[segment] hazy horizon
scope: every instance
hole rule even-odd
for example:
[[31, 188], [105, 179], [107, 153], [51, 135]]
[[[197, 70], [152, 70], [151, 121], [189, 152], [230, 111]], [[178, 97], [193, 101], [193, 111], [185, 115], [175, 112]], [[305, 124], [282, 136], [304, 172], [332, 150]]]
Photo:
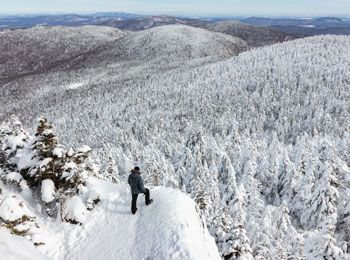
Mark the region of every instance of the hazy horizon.
[[262, 14], [212, 14], [184, 13], [186, 12], [181, 13], [165, 12], [130, 12], [115, 10], [109, 10], [111, 11], [105, 10], [107, 11], [83, 12], [73, 12], [75, 11], [67, 12], [52, 11], [42, 12], [11, 12], [5, 13], [0, 11], [0, 16], [29, 16], [52, 15], [67, 15], [71, 14], [80, 15], [90, 15], [102, 13], [121, 13], [137, 15], [146, 16], [158, 16], [165, 15], [172, 16], [195, 17], [214, 17], [218, 18], [223, 17], [255, 17], [278, 18], [304, 18], [327, 17], [335, 17], [350, 18], [350, 14], [306, 14]]
[[302, 0], [267, 0], [263, 1], [259, 0], [248, 0], [244, 2], [240, 0], [222, 0], [214, 2], [207, 0], [195, 0], [187, 1], [181, 0], [176, 2], [155, 0], [121, 0], [117, 2], [113, 0], [53, 0], [49, 2], [42, 0], [34, 0], [29, 3], [25, 0], [5, 0], [0, 11], [0, 15], [26, 15], [49, 14], [90, 14], [104, 12], [120, 12], [144, 15], [158, 15], [162, 14], [169, 15], [192, 16], [209, 16], [213, 17], [228, 16], [252, 16], [303, 17], [328, 16], [335, 16], [350, 17], [350, 12], [344, 12], [344, 10], [350, 10], [350, 1], [346, 0], [308, 0], [307, 2]]

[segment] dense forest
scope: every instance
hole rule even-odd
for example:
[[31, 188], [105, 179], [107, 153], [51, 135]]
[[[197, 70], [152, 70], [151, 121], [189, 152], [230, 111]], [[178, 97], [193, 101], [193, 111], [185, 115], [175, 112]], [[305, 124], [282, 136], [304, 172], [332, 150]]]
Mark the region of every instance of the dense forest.
[[187, 193], [197, 202], [211, 235], [215, 237], [221, 255], [226, 259], [235, 259], [240, 256], [251, 256], [257, 259], [350, 259], [350, 253], [350, 115], [349, 101], [350, 73], [350, 38], [346, 36], [318, 36], [251, 50], [226, 61], [187, 70], [176, 68], [160, 74], [148, 74], [144, 78], [141, 70], [129, 71], [130, 75], [139, 75], [121, 81], [120, 76], [110, 75], [114, 69], [110, 67], [102, 77], [82, 81], [80, 70], [75, 87], [62, 89], [49, 98], [38, 98], [22, 110], [18, 106], [19, 116], [28, 128], [32, 128], [33, 120], [41, 114], [54, 124], [54, 128], [62, 143], [67, 146], [76, 147], [84, 143], [92, 147], [92, 157], [100, 167], [98, 175], [102, 178], [124, 183], [130, 170], [137, 164], [145, 174], [147, 185], [173, 187]]

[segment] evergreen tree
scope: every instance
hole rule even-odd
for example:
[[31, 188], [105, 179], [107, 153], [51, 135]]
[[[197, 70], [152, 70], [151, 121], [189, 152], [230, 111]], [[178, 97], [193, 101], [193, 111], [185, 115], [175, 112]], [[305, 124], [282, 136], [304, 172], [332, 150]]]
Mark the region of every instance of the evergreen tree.
[[[55, 216], [59, 209], [62, 210], [65, 202], [68, 198], [78, 193], [80, 187], [85, 184], [86, 178], [90, 175], [96, 175], [96, 165], [90, 160], [89, 155], [92, 149], [87, 146], [83, 146], [75, 151], [72, 148], [67, 151], [59, 144], [58, 139], [53, 131], [52, 126], [45, 118], [40, 118], [38, 127], [35, 136], [28, 144], [23, 155], [18, 162], [18, 167], [23, 177], [35, 191], [46, 189], [52, 189], [47, 193], [51, 193], [54, 199], [44, 197], [44, 193], [42, 193], [42, 199], [44, 203], [46, 211], [49, 216]], [[52, 185], [43, 185], [44, 180], [48, 183], [52, 183]]]
[[205, 215], [209, 231], [213, 236], [215, 232], [215, 231], [218, 227], [218, 223], [215, 222], [215, 220], [218, 216], [219, 213], [220, 215], [220, 194], [218, 186], [218, 174], [217, 167], [215, 163], [215, 161], [212, 161], [210, 166], [209, 169], [208, 179], [206, 183], [206, 189], [208, 192], [209, 199], [208, 200], [208, 204], [209, 204], [206, 211], [206, 215]]
[[313, 187], [312, 194], [310, 198], [306, 203], [308, 206], [304, 211], [301, 217], [301, 223], [306, 227], [310, 229], [315, 228], [320, 228], [325, 225], [325, 221], [329, 225], [333, 224], [333, 228], [335, 228], [337, 217], [337, 208], [339, 197], [339, 193], [337, 189], [338, 181], [332, 166], [326, 159], [326, 149], [331, 148], [326, 145], [320, 148], [320, 158], [317, 163], [316, 172], [316, 178], [315, 183]]
[[246, 216], [246, 222], [248, 223], [246, 229], [248, 236], [250, 239], [250, 245], [253, 251], [253, 254], [256, 259], [267, 259], [266, 255], [268, 251], [267, 247], [263, 244], [261, 244], [263, 240], [265, 244], [270, 240], [265, 234], [261, 233], [262, 223], [261, 219], [263, 215], [265, 208], [264, 202], [261, 198], [260, 189], [260, 184], [254, 177], [256, 169], [256, 162], [249, 160], [244, 164], [244, 176], [243, 183], [246, 193], [247, 199], [246, 210], [245, 208]]
[[230, 160], [226, 153], [223, 152], [221, 155], [220, 165], [218, 165], [219, 169], [218, 173], [219, 189], [221, 193], [221, 198], [227, 206], [228, 205], [237, 191], [237, 186], [235, 173]]
[[108, 168], [106, 170], [107, 174], [107, 178], [114, 183], [119, 183], [119, 172], [117, 167], [115, 161], [111, 155], [109, 156], [108, 157]]
[[16, 154], [26, 146], [29, 140], [30, 136], [24, 129], [22, 124], [16, 116], [12, 115], [8, 122], [2, 122], [0, 129], [0, 167], [8, 171], [12, 171], [16, 170], [16, 166], [18, 161]]
[[320, 259], [339, 260], [346, 259], [344, 253], [341, 248], [336, 246], [336, 242], [334, 238], [334, 223], [328, 223], [325, 221], [320, 229], [315, 232], [315, 234], [305, 241], [305, 253], [308, 259]]
[[231, 233], [231, 229], [233, 222], [229, 212], [229, 210], [227, 206], [223, 205], [218, 216], [218, 227], [215, 233], [216, 240], [218, 245], [219, 251], [224, 259], [233, 259], [235, 251], [233, 241], [233, 234]]
[[315, 174], [316, 164], [315, 157], [315, 153], [312, 149], [309, 153], [304, 152], [299, 165], [297, 169], [297, 176], [299, 176], [298, 181], [295, 188], [295, 195], [292, 199], [291, 206], [292, 204], [291, 214], [296, 221], [297, 219], [298, 225], [305, 225], [301, 218], [301, 214], [305, 214], [305, 208], [307, 208], [308, 202], [312, 195], [312, 191], [315, 180]]
[[246, 224], [245, 215], [246, 200], [245, 191], [242, 184], [239, 189], [237, 189], [235, 193], [233, 198], [230, 203], [230, 208], [232, 219], [232, 224], [230, 232], [232, 235], [232, 253], [233, 259], [243, 256], [249, 259], [252, 258], [252, 250], [249, 244], [249, 240], [246, 234], [245, 225]]
[[57, 183], [58, 179], [61, 177], [59, 173], [62, 166], [62, 159], [64, 156], [62, 148], [59, 144], [57, 137], [54, 133], [52, 129], [52, 125], [48, 122], [46, 118], [39, 118], [37, 130], [35, 134], [35, 138], [30, 142], [28, 149], [30, 154], [32, 154], [31, 161], [36, 162], [35, 164], [27, 169], [21, 171], [21, 173], [28, 182], [29, 186], [36, 186], [44, 179], [50, 179]]
[[283, 153], [282, 161], [283, 161], [279, 171], [278, 180], [277, 190], [279, 195], [280, 201], [286, 200], [289, 204], [293, 198], [296, 194], [296, 191], [295, 191], [297, 179], [296, 178], [296, 171], [293, 162], [290, 161], [287, 150], [285, 149]]

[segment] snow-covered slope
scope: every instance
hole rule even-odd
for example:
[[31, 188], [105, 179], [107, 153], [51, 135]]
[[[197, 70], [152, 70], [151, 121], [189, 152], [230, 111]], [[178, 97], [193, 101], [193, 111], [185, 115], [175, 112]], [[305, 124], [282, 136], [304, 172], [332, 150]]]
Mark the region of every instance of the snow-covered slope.
[[[0, 80], [0, 96], [4, 97], [3, 108], [8, 107], [7, 112], [18, 102], [24, 104], [45, 96], [53, 97], [61, 94], [67, 89], [71, 89], [77, 86], [84, 88], [96, 84], [100, 84], [102, 79], [114, 78], [116, 82], [123, 84], [131, 79], [143, 81], [153, 75], [158, 75], [167, 71], [180, 68], [184, 70], [206, 64], [228, 59], [247, 49], [247, 45], [243, 40], [224, 34], [211, 32], [206, 30], [182, 25], [171, 25], [129, 34], [123, 37], [123, 33], [114, 28], [94, 27], [86, 27], [71, 28], [75, 33], [68, 33], [70, 28], [49, 28], [21, 30], [24, 36], [30, 35], [29, 40], [10, 48], [10, 52], [0, 52], [0, 60], [4, 58], [6, 66], [0, 66], [3, 71], [4, 78]], [[56, 33], [45, 33], [41, 36], [41, 30], [57, 33], [57, 40], [50, 40]], [[102, 37], [105, 33], [110, 32], [114, 37]], [[91, 37], [98, 38], [91, 40], [83, 35], [90, 33]], [[35, 38], [32, 44], [38, 44], [37, 47], [30, 45], [30, 38]], [[77, 38], [86, 40], [77, 44]], [[4, 112], [0, 109], [0, 121]], [[38, 41], [42, 36], [43, 42]], [[44, 35], [51, 35], [51, 37], [44, 37]], [[20, 35], [20, 31], [14, 34]], [[0, 39], [4, 40], [8, 39], [4, 37]]]
[[29, 241], [25, 238], [13, 235], [7, 230], [0, 226], [0, 251], [1, 259], [12, 260], [20, 260], [24, 259], [29, 260], [47, 260], [51, 259], [42, 255], [36, 250], [34, 245]]
[[[144, 200], [144, 196], [140, 195], [138, 201], [138, 210], [135, 216], [131, 214], [130, 206], [131, 198], [130, 189], [127, 184], [114, 184], [95, 179], [89, 179], [89, 189], [99, 193], [101, 201], [95, 206], [94, 210], [78, 212], [75, 214], [84, 214], [82, 225], [74, 225], [48, 219], [32, 206], [36, 205], [33, 199], [29, 199], [13, 191], [8, 190], [8, 186], [1, 184], [2, 192], [16, 195], [17, 199], [30, 208], [31, 212], [35, 213], [36, 221], [40, 227], [35, 234], [35, 239], [43, 244], [35, 248], [32, 241], [13, 235], [4, 227], [0, 227], [0, 253], [7, 260], [21, 260], [28, 256], [32, 257], [27, 259], [83, 260], [114, 259], [160, 260], [167, 259], [191, 259], [212, 260], [220, 258], [214, 239], [209, 234], [205, 224], [201, 218], [193, 200], [177, 190], [165, 188], [150, 188], [151, 196], [154, 200], [153, 204], [146, 206]], [[0, 213], [6, 210], [0, 206]], [[0, 198], [0, 205], [4, 198]], [[33, 235], [27, 238], [32, 240]], [[43, 254], [40, 256], [38, 250]]]
[[247, 45], [243, 40], [224, 34], [210, 32], [206, 30], [183, 25], [171, 25], [135, 33], [126, 33], [114, 28], [99, 26], [65, 27], [38, 27], [27, 29], [8, 30], [0, 33], [0, 59], [4, 65], [0, 67], [0, 84], [2, 80], [8, 81], [16, 80], [16, 77], [42, 73], [58, 68], [65, 71], [78, 68], [92, 68], [109, 64], [119, 64], [123, 62], [137, 62], [155, 59], [159, 61], [166, 59], [170, 62], [200, 58], [206, 58], [227, 59], [247, 49]]
[[[145, 74], [143, 70], [130, 71], [130, 77], [121, 82], [116, 79], [111, 68], [105, 67], [107, 71], [102, 77], [94, 73], [95, 79], [87, 82], [86, 86], [64, 92], [56, 92], [38, 102], [31, 101], [23, 113], [29, 118], [43, 110], [53, 122], [64, 143], [74, 147], [84, 142], [92, 146], [103, 169], [111, 169], [114, 174], [122, 179], [135, 163], [145, 170], [146, 182], [159, 185], [173, 185], [189, 193], [197, 202], [204, 201], [202, 209], [212, 233], [215, 237], [221, 253], [225, 255], [242, 250], [260, 259], [278, 259], [288, 255], [309, 259], [321, 259], [333, 254], [342, 257], [349, 255], [349, 195], [350, 137], [349, 90], [349, 54], [350, 38], [345, 36], [323, 36], [303, 39], [252, 50], [226, 61], [185, 71], [181, 67], [165, 73]], [[238, 248], [225, 246], [228, 237], [239, 244]], [[317, 207], [321, 202], [332, 201], [321, 207]], [[316, 250], [311, 249], [314, 244], [322, 245]], [[15, 104], [17, 111], [21, 109], [19, 104]], [[227, 233], [223, 235], [219, 229], [224, 229]], [[332, 249], [326, 250], [328, 244]]]
[[227, 59], [237, 55], [241, 52], [247, 50], [247, 44], [241, 39], [224, 34], [212, 32], [202, 29], [184, 25], [170, 25], [153, 28], [139, 32], [131, 33], [117, 41], [111, 43], [101, 51], [79, 62], [75, 61], [72, 62], [74, 69], [79, 68], [84, 68], [105, 67], [108, 65], [116, 67], [123, 63], [128, 62], [122, 66], [138, 66], [147, 62], [153, 62], [147, 66], [156, 66], [166, 68], [172, 66], [174, 67], [183, 65], [181, 63], [199, 59], [205, 59], [209, 62]]
[[129, 185], [118, 185], [95, 180], [92, 186], [101, 196], [101, 201], [91, 213], [81, 229], [81, 238], [67, 249], [63, 259], [77, 260], [82, 259], [157, 259], [194, 259], [209, 260], [220, 259], [214, 240], [209, 234], [196, 209], [195, 202], [179, 191], [165, 188], [150, 188], [151, 196], [154, 200], [153, 204], [145, 206], [144, 197], [141, 193], [138, 199], [138, 210], [135, 215], [131, 214], [130, 207], [131, 197]]
[[[135, 163], [143, 169], [146, 185], [161, 185], [175, 187], [190, 194], [195, 199], [204, 215], [211, 234], [215, 237], [221, 255], [234, 258], [243, 254], [250, 255], [258, 259], [285, 259], [289, 257], [296, 259], [348, 259], [350, 254], [350, 153], [349, 72], [350, 38], [345, 36], [324, 36], [304, 39], [251, 50], [225, 61], [199, 67], [197, 58], [184, 61], [188, 57], [180, 51], [171, 56], [172, 51], [146, 49], [150, 46], [162, 47], [151, 41], [144, 46], [150, 56], [140, 56], [133, 66], [123, 66], [132, 62], [124, 56], [103, 55], [98, 67], [76, 66], [80, 74], [76, 71], [30, 78], [20, 86], [52, 86], [49, 93], [38, 92], [20, 101], [9, 102], [5, 95], [2, 114], [19, 113], [28, 125], [43, 111], [54, 124], [60, 138], [66, 145], [77, 146], [84, 142], [92, 147], [104, 173], [109, 172], [122, 181]], [[10, 96], [12, 90], [18, 90], [16, 84], [7, 84], [3, 93]], [[180, 57], [174, 61], [172, 70], [162, 70], [173, 58]], [[132, 46], [126, 46], [126, 53], [134, 59]], [[126, 63], [117, 63], [118, 59], [125, 59]]]

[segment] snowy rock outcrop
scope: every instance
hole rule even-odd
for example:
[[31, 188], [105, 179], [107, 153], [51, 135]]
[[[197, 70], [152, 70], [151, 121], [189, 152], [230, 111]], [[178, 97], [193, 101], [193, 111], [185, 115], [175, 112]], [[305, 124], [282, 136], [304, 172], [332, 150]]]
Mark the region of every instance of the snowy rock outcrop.
[[145, 205], [144, 196], [140, 194], [137, 203], [138, 210], [135, 215], [131, 215], [131, 197], [129, 185], [123, 184], [115, 184], [93, 179], [88, 184], [101, 195], [101, 201], [87, 218], [83, 225], [81, 237], [79, 242], [67, 248], [65, 259], [77, 260], [90, 259], [101, 259], [101, 255], [105, 259], [144, 259], [161, 260], [165, 259], [202, 260], [217, 260], [221, 259], [213, 237], [209, 235], [206, 225], [200, 217], [197, 207], [193, 200], [181, 192], [167, 188], [150, 187], [151, 197], [155, 201], [149, 206]]

